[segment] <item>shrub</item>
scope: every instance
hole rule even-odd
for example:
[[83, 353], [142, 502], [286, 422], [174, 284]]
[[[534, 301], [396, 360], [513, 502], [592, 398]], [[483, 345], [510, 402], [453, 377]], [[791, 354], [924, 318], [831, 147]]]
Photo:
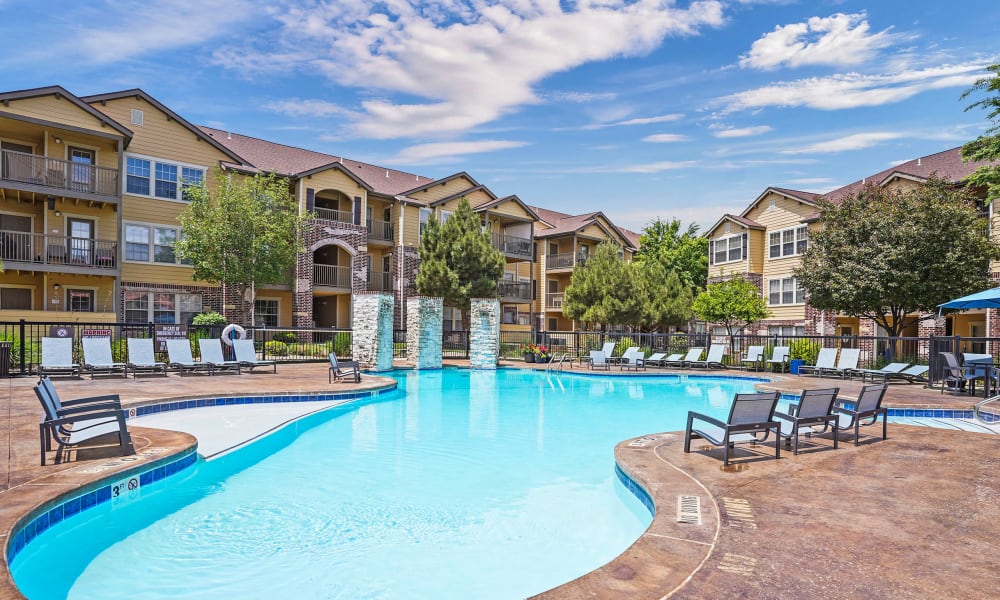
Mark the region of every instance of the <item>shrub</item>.
[[275, 333], [272, 340], [276, 341], [283, 342], [287, 344], [293, 344], [298, 342], [298, 338], [294, 332], [286, 331]]
[[227, 321], [225, 317], [219, 313], [215, 312], [208, 312], [204, 313], [200, 313], [194, 316], [192, 320], [192, 325], [202, 325], [211, 326], [226, 325]]
[[123, 363], [127, 362], [127, 344], [126, 339], [119, 339], [111, 343], [113, 361]]
[[353, 352], [351, 334], [347, 332], [337, 332], [333, 340], [333, 347], [332, 351], [338, 356], [351, 356]]
[[264, 344], [264, 348], [265, 354], [272, 356], [288, 356], [288, 347], [284, 342], [278, 341], [269, 341]]
[[789, 358], [805, 360], [807, 364], [815, 364], [819, 351], [823, 345], [819, 341], [804, 339], [795, 339], [789, 343]]

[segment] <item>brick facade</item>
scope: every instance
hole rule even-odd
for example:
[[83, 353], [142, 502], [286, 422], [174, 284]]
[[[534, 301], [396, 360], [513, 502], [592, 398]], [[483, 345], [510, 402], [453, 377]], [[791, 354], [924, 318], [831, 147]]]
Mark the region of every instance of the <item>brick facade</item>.
[[354, 294], [367, 291], [367, 273], [368, 263], [367, 240], [367, 229], [363, 226], [337, 222], [324, 219], [314, 219], [312, 225], [304, 234], [303, 244], [306, 250], [298, 255], [295, 268], [295, 278], [293, 290], [293, 327], [312, 327], [314, 322], [313, 307], [314, 255], [315, 251], [326, 246], [337, 246], [344, 249], [351, 257], [351, 290]]

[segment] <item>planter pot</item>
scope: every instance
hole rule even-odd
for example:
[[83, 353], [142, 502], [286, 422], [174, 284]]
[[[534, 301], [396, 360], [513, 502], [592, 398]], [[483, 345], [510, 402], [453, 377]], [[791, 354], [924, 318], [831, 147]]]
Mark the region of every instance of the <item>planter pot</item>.
[[533, 353], [525, 353], [524, 356], [524, 361], [527, 363], [535, 363], [535, 354]]
[[552, 357], [551, 355], [547, 354], [537, 355], [535, 362], [542, 363], [547, 363], [551, 361]]
[[799, 368], [804, 365], [806, 361], [802, 359], [791, 359], [789, 365], [790, 373], [798, 375], [799, 371]]

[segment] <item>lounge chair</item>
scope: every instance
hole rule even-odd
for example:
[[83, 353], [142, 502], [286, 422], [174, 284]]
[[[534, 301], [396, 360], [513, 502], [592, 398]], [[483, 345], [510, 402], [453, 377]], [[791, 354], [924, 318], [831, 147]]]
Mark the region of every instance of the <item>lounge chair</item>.
[[90, 374], [92, 379], [97, 374], [103, 374], [112, 375], [120, 373], [127, 378], [127, 367], [125, 363], [115, 362], [112, 356], [110, 337], [85, 337], [81, 340], [83, 351], [83, 369]]
[[591, 370], [599, 369], [610, 370], [610, 363], [607, 362], [607, 358], [603, 351], [599, 350], [591, 350], [589, 364]]
[[837, 400], [834, 407], [834, 413], [838, 415], [838, 423], [835, 425], [837, 432], [854, 430], [854, 445], [857, 446], [859, 442], [859, 427], [876, 424], [880, 414], [883, 418], [882, 439], [887, 439], [887, 409], [882, 407], [884, 396], [889, 384], [878, 384], [863, 386], [859, 393], [856, 401], [852, 403], [853, 407], [847, 406], [847, 401]]
[[891, 379], [903, 379], [910, 383], [928, 383], [927, 374], [929, 371], [929, 365], [914, 365], [896, 374], [890, 376]]
[[619, 363], [621, 360], [621, 356], [614, 356], [614, 352], [618, 342], [605, 342], [602, 347], [602, 352], [604, 353], [606, 361], [609, 363]]
[[41, 460], [41, 465], [46, 466], [46, 453], [51, 450], [53, 439], [58, 444], [57, 458], [64, 447], [78, 445], [83, 442], [108, 434], [116, 432], [123, 455], [133, 455], [135, 451], [125, 421], [125, 414], [118, 395], [107, 395], [64, 401], [60, 400], [48, 377], [43, 377], [34, 389], [44, 411], [44, 416], [39, 425]]
[[244, 340], [233, 340], [233, 345], [236, 357], [242, 367], [248, 367], [252, 373], [254, 368], [270, 366], [273, 368], [273, 372], [276, 373], [276, 362], [268, 360], [260, 360], [257, 358], [253, 340], [246, 339]]
[[655, 353], [646, 359], [646, 364], [661, 367], [665, 366], [665, 363], [670, 362], [677, 362], [682, 360], [683, 354], [679, 353], [675, 353], [667, 355], [666, 353]]
[[167, 374], [167, 367], [166, 363], [156, 361], [154, 356], [153, 341], [151, 338], [127, 338], [128, 358], [127, 369], [132, 371], [134, 379], [138, 373], [162, 373], [165, 377]]
[[63, 338], [43, 337], [41, 341], [41, 362], [38, 366], [38, 372], [40, 377], [55, 375], [68, 375], [76, 377], [80, 376], [80, 365], [72, 360], [73, 346], [73, 338]]
[[860, 349], [852, 349], [849, 348], [840, 350], [840, 356], [835, 367], [831, 368], [825, 368], [820, 370], [820, 375], [827, 373], [839, 375], [842, 378], [851, 376], [858, 371], [858, 364], [860, 356]]
[[820, 349], [815, 362], [813, 365], [803, 365], [798, 368], [798, 374], [803, 376], [809, 373], [820, 376], [824, 369], [835, 369], [838, 350], [835, 348], [827, 348], [825, 347]]
[[663, 362], [664, 366], [675, 366], [683, 368], [688, 364], [699, 359], [704, 350], [704, 347], [691, 347], [683, 357], [678, 360], [668, 360]]
[[687, 363], [687, 367], [691, 368], [698, 367], [703, 367], [707, 369], [710, 367], [724, 368], [726, 366], [722, 363], [725, 350], [725, 345], [721, 344], [712, 344], [709, 349], [707, 356], [705, 360], [692, 360]]
[[759, 345], [749, 346], [745, 355], [741, 360], [740, 365], [741, 369], [748, 370], [752, 367], [756, 372], [761, 366], [764, 359], [764, 347]]
[[790, 348], [787, 346], [776, 346], [773, 348], [771, 358], [765, 361], [765, 366], [769, 369], [773, 370], [776, 365], [784, 372], [788, 365]]
[[862, 382], [869, 378], [874, 382], [877, 378], [881, 378], [882, 382], [886, 382], [890, 376], [899, 374], [909, 367], [909, 363], [891, 363], [879, 369], [859, 369], [854, 372], [861, 376]]
[[[833, 411], [833, 406], [840, 388], [804, 390], [801, 395], [799, 401], [790, 405], [788, 413], [775, 412], [775, 417], [788, 422], [782, 422], [781, 435], [786, 441], [786, 445], [791, 444], [793, 448], [793, 454], [797, 455], [800, 431], [804, 429], [807, 435], [819, 434], [827, 431], [838, 423], [838, 416]], [[834, 449], [838, 448], [838, 437], [833, 435]], [[815, 428], [822, 425], [822, 429]]]
[[189, 373], [198, 373], [202, 372], [212, 375], [214, 368], [212, 364], [208, 362], [195, 362], [192, 356], [190, 342], [186, 339], [167, 339], [166, 342], [168, 354], [168, 363], [170, 368], [175, 369], [182, 375]]
[[622, 355], [620, 363], [620, 368], [623, 370], [645, 370], [645, 353], [640, 351], [639, 347], [629, 347]]
[[226, 360], [222, 350], [221, 339], [217, 338], [202, 338], [198, 340], [201, 354], [200, 360], [203, 362], [211, 363], [213, 374], [221, 371], [234, 372], [239, 375], [241, 373], [239, 361], [234, 361]]
[[[684, 452], [689, 453], [692, 439], [703, 439], [715, 446], [723, 446], [724, 466], [728, 466], [731, 448], [737, 443], [749, 442], [753, 444], [765, 441], [773, 430], [775, 437], [775, 459], [780, 458], [780, 446], [781, 424], [773, 419], [779, 396], [778, 392], [735, 394], [728, 419], [724, 422], [713, 417], [692, 411], [688, 413], [688, 417], [685, 435]], [[695, 420], [704, 422], [702, 426], [695, 427]]]
[[355, 383], [360, 383], [360, 372], [358, 363], [355, 361], [338, 361], [335, 353], [331, 352], [329, 355], [330, 365], [328, 375], [328, 383], [332, 383], [333, 379], [340, 380], [346, 380], [348, 376], [352, 377]]

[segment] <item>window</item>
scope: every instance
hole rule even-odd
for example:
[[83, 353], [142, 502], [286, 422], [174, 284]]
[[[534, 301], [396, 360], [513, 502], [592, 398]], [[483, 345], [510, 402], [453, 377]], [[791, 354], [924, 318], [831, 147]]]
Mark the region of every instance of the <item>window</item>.
[[139, 109], [131, 109], [131, 124], [139, 126], [143, 126], [144, 116], [144, 112]]
[[71, 312], [94, 312], [94, 290], [69, 289], [67, 292], [67, 300], [66, 304]]
[[739, 234], [737, 235], [712, 240], [710, 250], [710, 256], [713, 264], [718, 264], [743, 260], [746, 256], [745, 251], [747, 240], [746, 234]]
[[801, 336], [805, 335], [805, 330], [804, 326], [768, 326], [768, 336]]
[[769, 233], [769, 258], [777, 258], [802, 254], [807, 250], [808, 244], [808, 226], [801, 226], [793, 228]]
[[795, 277], [790, 277], [781, 279], [773, 279], [769, 280], [768, 296], [768, 304], [773, 305], [800, 304], [805, 302], [805, 292]]
[[126, 162], [126, 193], [172, 200], [188, 200], [187, 190], [195, 186], [201, 185], [204, 180], [205, 172], [204, 168], [193, 166], [187, 166], [175, 163], [134, 156], [128, 156]]
[[202, 311], [202, 298], [200, 294], [125, 291], [124, 295], [125, 305], [125, 321], [131, 323], [181, 323], [190, 324], [194, 316]]
[[558, 320], [555, 318], [549, 318], [548, 321], [548, 330], [551, 331], [557, 331], [558, 329]]
[[445, 307], [443, 311], [443, 330], [446, 332], [463, 331], [462, 322], [462, 313], [461, 309], [449, 307]]
[[266, 299], [256, 299], [254, 302], [254, 323], [260, 326], [273, 327], [278, 327], [279, 323], [278, 319], [279, 313], [278, 300]]
[[547, 293], [553, 294], [559, 292], [559, 284], [558, 280], [550, 279], [547, 283]]
[[178, 259], [174, 251], [174, 246], [181, 234], [178, 228], [126, 223], [125, 228], [125, 259], [131, 261], [170, 264], [187, 263]]
[[441, 214], [441, 216], [440, 220], [441, 224], [445, 223], [452, 215], [454, 211], [446, 211], [442, 210], [440, 214]]
[[0, 287], [0, 310], [32, 310], [32, 290], [29, 288], [20, 288]]
[[421, 237], [426, 225], [426, 224], [429, 219], [432, 211], [428, 208], [420, 208], [418, 220], [419, 224], [419, 231], [418, 233]]
[[518, 317], [516, 305], [504, 305], [502, 308], [502, 324], [513, 324], [517, 323], [517, 317]]

